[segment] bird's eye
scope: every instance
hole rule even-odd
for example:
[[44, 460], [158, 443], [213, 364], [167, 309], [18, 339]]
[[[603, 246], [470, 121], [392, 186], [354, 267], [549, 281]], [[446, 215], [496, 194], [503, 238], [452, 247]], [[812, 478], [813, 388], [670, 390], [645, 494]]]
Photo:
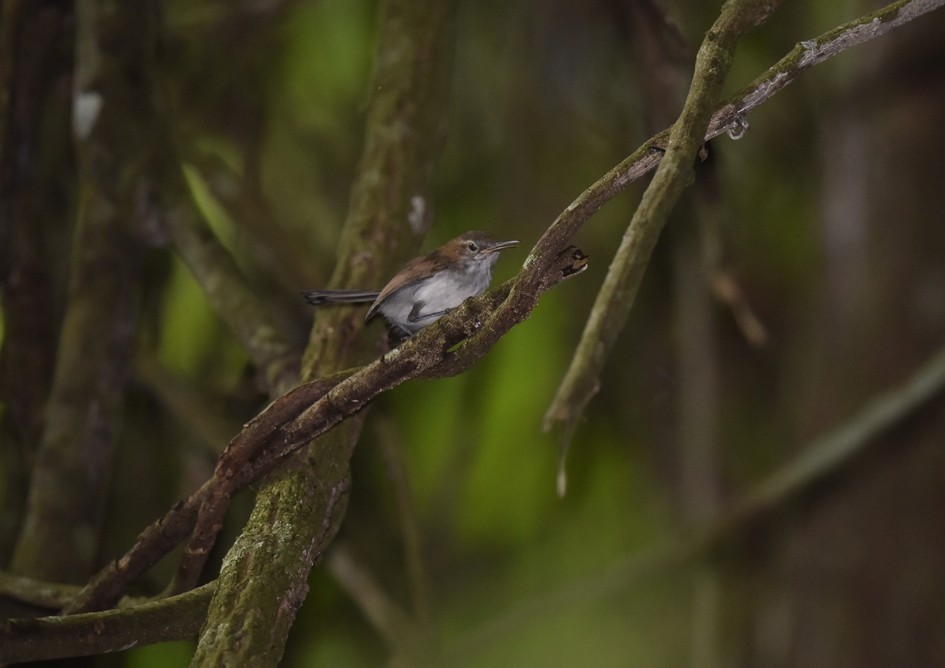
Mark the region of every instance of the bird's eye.
[[467, 243], [467, 249], [471, 252], [477, 252], [479, 249], [478, 245], [475, 242], [471, 241]]

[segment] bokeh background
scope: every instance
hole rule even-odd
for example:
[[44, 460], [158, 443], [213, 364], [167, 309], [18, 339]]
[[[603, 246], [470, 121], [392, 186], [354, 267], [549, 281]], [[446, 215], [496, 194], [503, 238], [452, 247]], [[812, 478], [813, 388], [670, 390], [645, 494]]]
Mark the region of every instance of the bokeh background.
[[[568, 495], [558, 499], [555, 486], [561, 431], [542, 432], [542, 420], [572, 354], [604, 273], [646, 183], [636, 184], [593, 217], [575, 241], [592, 259], [587, 272], [546, 294], [530, 319], [512, 330], [475, 369], [453, 379], [410, 382], [374, 402], [354, 458], [350, 507], [330, 558], [314, 570], [283, 665], [382, 666], [393, 652], [365, 615], [343, 573], [354, 566], [424, 623], [450, 666], [945, 666], [945, 485], [945, 399], [941, 395], [869, 441], [869, 447], [709, 548], [684, 555], [685, 538], [721, 519], [741, 497], [833, 429], [853, 420], [872, 397], [909, 377], [945, 340], [945, 13], [938, 11], [813, 69], [749, 116], [750, 129], [739, 141], [717, 138], [655, 252], [638, 298], [568, 452]], [[302, 346], [314, 316], [297, 292], [328, 283], [361, 149], [377, 22], [377, 4], [366, 0], [167, 0], [160, 48], [171, 124], [193, 197], [256, 289], [280, 314], [290, 338]], [[457, 7], [448, 137], [435, 179], [435, 213], [425, 250], [471, 228], [522, 241], [497, 264], [498, 281], [515, 275], [531, 244], [573, 198], [660, 128], [641, 48], [641, 21], [633, 0], [483, 1]], [[173, 252], [150, 255], [132, 385], [127, 397], [100, 558], [121, 554], [139, 530], [210, 475], [217, 451], [264, 403], [247, 357]], [[68, 80], [51, 75], [39, 126], [38, 203], [55, 310], [65, 303], [76, 168], [68, 141]], [[799, 43], [880, 6], [874, 1], [784, 3], [765, 26], [742, 41], [726, 90], [734, 93]], [[662, 7], [678, 28], [674, 67], [684, 74], [720, 3], [665, 1]], [[181, 641], [101, 658], [101, 665], [186, 665], [194, 645]], [[9, 556], [21, 492], [17, 457], [5, 454], [5, 561]], [[252, 502], [245, 493], [228, 515], [227, 542], [238, 532]], [[10, 405], [2, 405], [3, 439], [12, 444]], [[151, 576], [157, 589], [171, 571], [169, 564]], [[384, 338], [375, 322], [365, 335]]]

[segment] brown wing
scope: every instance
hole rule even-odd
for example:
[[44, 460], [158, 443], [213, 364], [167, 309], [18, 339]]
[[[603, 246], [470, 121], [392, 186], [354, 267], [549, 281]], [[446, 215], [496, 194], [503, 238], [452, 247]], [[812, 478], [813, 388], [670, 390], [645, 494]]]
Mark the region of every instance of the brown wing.
[[439, 247], [426, 256], [415, 258], [406, 264], [384, 287], [366, 314], [366, 319], [369, 319], [375, 315], [378, 309], [389, 296], [399, 290], [423, 280], [440, 271], [446, 267], [448, 260]]

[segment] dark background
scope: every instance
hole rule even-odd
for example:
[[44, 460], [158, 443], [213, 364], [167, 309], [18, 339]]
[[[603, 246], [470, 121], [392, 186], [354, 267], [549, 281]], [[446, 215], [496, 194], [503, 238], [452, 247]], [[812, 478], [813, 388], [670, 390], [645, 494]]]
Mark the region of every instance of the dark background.
[[[531, 318], [511, 331], [474, 370], [453, 379], [411, 382], [382, 397], [372, 408], [354, 459], [350, 508], [328, 563], [315, 568], [283, 665], [378, 666], [389, 652], [335, 574], [347, 558], [355, 561], [404, 606], [423, 609], [447, 658], [461, 666], [945, 666], [945, 485], [945, 404], [941, 395], [868, 442], [869, 447], [680, 567], [671, 537], [690, 536], [832, 429], [870, 414], [858, 412], [877, 394], [907, 379], [945, 340], [945, 40], [945, 15], [940, 10], [813, 69], [749, 116], [750, 128], [741, 140], [716, 139], [658, 246], [629, 319], [570, 447], [567, 497], [554, 493], [559, 433], [542, 433], [542, 417], [565, 370], [609, 262], [645, 184], [636, 184], [597, 214], [574, 241], [592, 257], [588, 272], [546, 294]], [[361, 148], [376, 25], [375, 3], [356, 0], [245, 2], [177, 0], [164, 3], [159, 62], [169, 104], [163, 109], [199, 209], [300, 347], [314, 314], [297, 292], [326, 285]], [[632, 1], [463, 2], [457, 11], [447, 144], [435, 178], [435, 214], [424, 250], [471, 228], [522, 241], [497, 264], [497, 280], [513, 277], [535, 239], [571, 200], [663, 125], [652, 94]], [[110, 492], [95, 565], [122, 553], [140, 530], [210, 475], [216, 452], [265, 403], [245, 354], [173, 251], [166, 249], [145, 254], [135, 351], [113, 466], [102, 477]], [[81, 167], [70, 145], [71, 25], [55, 26], [36, 72], [28, 194], [1, 202], [5, 221], [28, 219], [35, 236], [31, 264], [47, 280], [47, 300], [37, 304], [51, 351], [64, 313]], [[26, 376], [16, 377], [0, 313], [0, 340], [7, 346], [0, 417], [4, 495], [2, 558], [9, 561], [18, 535], [37, 424], [22, 423], [20, 401], [41, 405], [51, 374], [51, 357], [33, 360]], [[726, 89], [734, 93], [794, 46], [881, 5], [858, 1], [787, 3], [742, 43]], [[678, 70], [688, 76], [695, 50], [719, 3], [667, 2], [664, 7], [691, 48], [676, 50]], [[422, 548], [422, 585], [411, 587], [399, 508], [398, 466], [408, 475]], [[103, 665], [183, 665], [193, 648], [185, 641], [107, 657]], [[229, 515], [228, 543], [245, 520], [250, 499], [244, 494]], [[7, 231], [3, 240], [6, 284], [19, 247]], [[764, 327], [764, 340], [746, 331], [746, 312]], [[168, 564], [152, 576], [155, 589], [172, 570]], [[6, 174], [23, 168], [6, 152]], [[374, 322], [366, 336], [382, 338]]]

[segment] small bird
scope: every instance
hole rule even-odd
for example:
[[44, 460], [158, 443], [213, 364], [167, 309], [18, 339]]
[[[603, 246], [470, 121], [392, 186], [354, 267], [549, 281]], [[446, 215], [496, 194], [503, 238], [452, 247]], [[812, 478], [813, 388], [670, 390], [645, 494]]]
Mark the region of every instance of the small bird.
[[303, 293], [307, 301], [312, 305], [373, 302], [364, 319], [369, 320], [379, 313], [387, 320], [395, 334], [403, 338], [411, 336], [461, 304], [468, 298], [484, 293], [491, 281], [493, 268], [500, 251], [516, 246], [518, 241], [498, 241], [484, 232], [470, 231], [457, 237], [426, 255], [411, 260], [394, 276], [380, 292], [368, 290], [316, 290]]

